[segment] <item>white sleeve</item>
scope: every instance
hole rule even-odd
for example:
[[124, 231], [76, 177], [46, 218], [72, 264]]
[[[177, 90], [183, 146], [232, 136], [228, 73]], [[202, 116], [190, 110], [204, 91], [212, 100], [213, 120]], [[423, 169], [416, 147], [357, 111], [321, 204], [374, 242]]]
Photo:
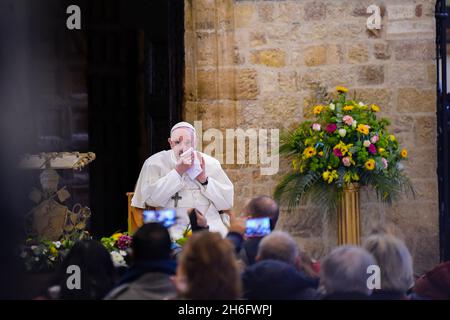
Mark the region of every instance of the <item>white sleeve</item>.
[[229, 179], [226, 174], [221, 167], [219, 162], [214, 162], [211, 166], [206, 168], [206, 172], [208, 179], [208, 183], [206, 186], [202, 186], [201, 190], [203, 195], [209, 199], [214, 205], [217, 210], [227, 210], [233, 208], [234, 192], [234, 187], [232, 183]]
[[143, 166], [137, 182], [134, 196], [132, 200], [132, 206], [141, 208], [145, 208], [145, 206], [161, 207], [165, 207], [170, 198], [183, 187], [182, 181], [181, 177], [175, 169], [173, 169], [163, 176], [162, 175], [160, 166], [150, 163], [148, 163]]

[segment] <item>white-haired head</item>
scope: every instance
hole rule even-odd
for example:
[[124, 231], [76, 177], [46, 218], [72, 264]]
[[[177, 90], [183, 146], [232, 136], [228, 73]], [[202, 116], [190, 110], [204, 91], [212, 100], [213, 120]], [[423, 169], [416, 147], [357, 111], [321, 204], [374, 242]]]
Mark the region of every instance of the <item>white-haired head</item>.
[[361, 247], [347, 245], [336, 248], [326, 257], [321, 265], [321, 278], [327, 294], [342, 293], [360, 293], [366, 295], [370, 295], [372, 291], [367, 285], [368, 274], [367, 271], [369, 266], [376, 264], [375, 260], [371, 254]]
[[265, 260], [269, 259], [282, 261], [295, 266], [297, 265], [299, 257], [299, 251], [298, 246], [296, 242], [287, 232], [279, 231], [275, 231], [262, 239], [258, 246], [257, 260]]
[[411, 255], [404, 242], [390, 234], [382, 233], [374, 234], [368, 237], [364, 244], [365, 249], [369, 251], [374, 256], [381, 271], [381, 289], [385, 290], [398, 291], [404, 293], [414, 284], [413, 263]]

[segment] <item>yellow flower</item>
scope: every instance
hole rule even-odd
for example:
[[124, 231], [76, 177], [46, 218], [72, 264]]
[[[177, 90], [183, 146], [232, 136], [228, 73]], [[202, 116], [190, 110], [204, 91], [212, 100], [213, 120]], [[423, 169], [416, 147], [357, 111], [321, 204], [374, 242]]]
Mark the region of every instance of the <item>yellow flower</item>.
[[359, 124], [357, 128], [357, 131], [365, 135], [368, 135], [369, 133], [369, 128], [368, 126], [363, 124]]
[[323, 151], [321, 151], [317, 154], [322, 157], [323, 155]]
[[379, 149], [378, 147], [378, 152], [381, 153], [385, 151], [385, 149], [380, 147]]
[[306, 158], [309, 158], [315, 155], [316, 153], [316, 149], [312, 147], [307, 147], [304, 151], [303, 153]]
[[325, 106], [319, 105], [317, 107], [316, 105], [313, 109], [313, 113], [317, 115], [318, 114], [319, 114], [323, 111], [324, 107]]
[[406, 149], [403, 149], [401, 152], [401, 156], [404, 158], [406, 158], [408, 155], [408, 153]]
[[380, 109], [377, 105], [373, 104], [371, 106], [371, 110], [374, 112], [379, 112], [380, 110]]
[[50, 253], [54, 256], [58, 255], [58, 251], [55, 246], [51, 246], [50, 249]]
[[347, 153], [349, 153], [350, 155], [349, 150], [353, 145], [354, 144], [350, 144], [346, 145], [344, 142], [340, 141], [337, 145], [335, 145], [333, 149], [339, 149], [344, 157]]
[[370, 159], [366, 161], [365, 164], [365, 168], [368, 170], [374, 170], [375, 168], [375, 161], [372, 159]]
[[341, 86], [337, 86], [336, 89], [337, 92], [340, 93], [347, 93], [349, 90], [345, 87]]
[[115, 241], [116, 241], [124, 234], [122, 233], [116, 233], [112, 235], [111, 238]]
[[298, 160], [297, 159], [293, 159], [292, 162], [292, 166], [295, 171], [296, 169], [298, 164]]
[[189, 230], [186, 234], [187, 238], [188, 237], [192, 236], [192, 230]]
[[324, 171], [322, 175], [323, 176], [323, 180], [329, 183], [333, 182], [333, 180], [338, 178], [338, 175], [336, 170], [332, 170], [331, 172], [327, 170], [328, 171]]
[[345, 105], [347, 106], [344, 106], [343, 110], [345, 111], [349, 111], [353, 110], [353, 106], [349, 105]]
[[389, 137], [392, 142], [396, 141], [396, 139], [394, 135], [389, 135]]
[[359, 179], [360, 179], [358, 174], [356, 173], [348, 172], [344, 174], [344, 180], [346, 183], [350, 183], [352, 180], [355, 181], [359, 181]]

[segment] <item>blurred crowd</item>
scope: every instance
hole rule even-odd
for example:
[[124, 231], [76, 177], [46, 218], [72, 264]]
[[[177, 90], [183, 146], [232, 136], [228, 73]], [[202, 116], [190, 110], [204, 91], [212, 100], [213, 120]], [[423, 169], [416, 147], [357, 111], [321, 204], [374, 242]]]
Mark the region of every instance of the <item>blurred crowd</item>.
[[[180, 250], [175, 250], [168, 231], [161, 223], [146, 223], [134, 233], [131, 247], [129, 267], [120, 269], [115, 268], [109, 254], [101, 244], [94, 240], [81, 241], [74, 246], [55, 275], [41, 299], [94, 299], [120, 300], [139, 299], [192, 299], [196, 300], [233, 299], [255, 300], [268, 299], [296, 300], [345, 299], [409, 300], [422, 299], [450, 299], [450, 262], [444, 262], [418, 278], [414, 277], [413, 260], [405, 243], [387, 230], [377, 230], [366, 238], [362, 246], [345, 245], [337, 247], [319, 261], [312, 259], [309, 254], [300, 248], [297, 242], [289, 233], [276, 229], [279, 212], [278, 204], [269, 196], [259, 196], [250, 200], [241, 214], [227, 213], [230, 217], [229, 233], [224, 239], [220, 234], [208, 231], [207, 221], [198, 213], [193, 234]], [[269, 217], [271, 232], [266, 236], [246, 237], [246, 219]], [[66, 271], [69, 265], [78, 265], [81, 270], [81, 289], [74, 290], [67, 287], [67, 280], [70, 275]]]

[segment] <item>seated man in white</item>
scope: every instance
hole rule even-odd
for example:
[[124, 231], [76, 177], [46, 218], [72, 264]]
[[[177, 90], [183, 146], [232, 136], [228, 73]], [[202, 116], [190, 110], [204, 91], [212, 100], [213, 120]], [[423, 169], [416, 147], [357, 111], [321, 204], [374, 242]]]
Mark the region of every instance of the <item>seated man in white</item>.
[[193, 208], [202, 213], [206, 219], [210, 231], [220, 232], [224, 237], [228, 230], [218, 211], [231, 209], [233, 205], [234, 190], [233, 185], [221, 167], [220, 162], [212, 157], [203, 153], [195, 151], [196, 145], [196, 132], [194, 127], [186, 122], [180, 122], [171, 129], [169, 141], [172, 150], [162, 151], [153, 155], [146, 160], [139, 175], [131, 205], [139, 208], [154, 207], [158, 209], [175, 208], [177, 212], [177, 223], [169, 229], [173, 241], [180, 238], [190, 221], [187, 213], [188, 209]]

